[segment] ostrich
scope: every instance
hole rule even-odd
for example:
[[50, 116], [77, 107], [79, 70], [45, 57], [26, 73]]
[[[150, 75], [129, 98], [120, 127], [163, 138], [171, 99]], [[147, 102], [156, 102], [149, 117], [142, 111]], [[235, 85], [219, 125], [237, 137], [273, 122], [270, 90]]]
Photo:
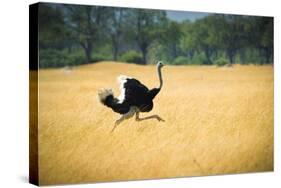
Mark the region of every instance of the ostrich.
[[115, 98], [111, 89], [103, 89], [98, 91], [98, 97], [101, 103], [106, 106], [111, 108], [115, 112], [121, 114], [121, 117], [115, 121], [115, 124], [111, 132], [113, 132], [116, 127], [123, 121], [132, 117], [136, 114], [135, 121], [141, 121], [154, 118], [160, 121], [164, 121], [160, 116], [156, 115], [152, 115], [147, 117], [142, 118], [138, 117], [140, 112], [150, 112], [153, 108], [153, 100], [162, 88], [163, 82], [162, 78], [161, 69], [164, 65], [160, 60], [157, 64], [157, 71], [159, 78], [160, 86], [149, 90], [149, 89], [139, 81], [136, 79], [121, 75], [116, 79], [120, 85], [120, 90], [121, 92], [119, 97]]

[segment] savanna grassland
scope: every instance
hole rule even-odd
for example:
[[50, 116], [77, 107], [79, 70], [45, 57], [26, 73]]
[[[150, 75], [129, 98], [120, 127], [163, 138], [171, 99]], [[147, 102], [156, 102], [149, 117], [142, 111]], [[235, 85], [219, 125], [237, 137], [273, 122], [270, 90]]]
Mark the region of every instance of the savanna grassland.
[[150, 65], [146, 66], [108, 62], [79, 66], [70, 70], [62, 69], [40, 69], [39, 74], [39, 176], [40, 184], [59, 184], [83, 182], [110, 181], [189, 176], [194, 176], [265, 171], [273, 171], [273, 66], [236, 65], [232, 67], [198, 66], [164, 66], [163, 71], [164, 86], [154, 101], [154, 109], [149, 113], [143, 113], [140, 117], [157, 114], [163, 118], [166, 122], [160, 122], [152, 120], [137, 122], [132, 118], [122, 123], [111, 133], [115, 121], [119, 116], [110, 109], [100, 104], [97, 98], [98, 89], [105, 88], [112, 88], [115, 94], [119, 96], [119, 87], [115, 79], [120, 73], [139, 79], [142, 83], [151, 88], [159, 85], [155, 66]]

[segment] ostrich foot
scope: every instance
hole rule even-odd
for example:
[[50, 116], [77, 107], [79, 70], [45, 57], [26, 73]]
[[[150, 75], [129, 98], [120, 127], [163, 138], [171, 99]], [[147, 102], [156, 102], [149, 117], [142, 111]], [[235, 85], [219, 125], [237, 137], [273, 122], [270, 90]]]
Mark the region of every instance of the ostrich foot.
[[164, 122], [166, 121], [159, 116], [156, 117], [158, 121], [160, 121]]
[[139, 114], [137, 114], [136, 119], [136, 121], [141, 121], [151, 119], [158, 119], [156, 120], [164, 122], [166, 121], [159, 116], [157, 115], [152, 115], [147, 117], [141, 118], [140, 119]]
[[118, 125], [123, 121], [119, 119], [117, 121], [116, 119], [113, 129], [110, 131], [113, 132]]

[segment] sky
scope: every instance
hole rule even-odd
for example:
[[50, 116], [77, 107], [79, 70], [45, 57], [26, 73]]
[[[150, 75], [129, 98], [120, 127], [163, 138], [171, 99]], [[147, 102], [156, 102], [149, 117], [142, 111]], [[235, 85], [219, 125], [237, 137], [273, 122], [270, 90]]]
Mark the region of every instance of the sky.
[[195, 21], [196, 20], [204, 17], [209, 15], [210, 13], [197, 12], [181, 11], [172, 11], [168, 10], [166, 11], [167, 13], [167, 17], [175, 21], [181, 22], [182, 21], [188, 19], [191, 21]]
[[[202, 18], [211, 14], [213, 13], [198, 12], [186, 11], [167, 10], [166, 9], [167, 17], [170, 18], [172, 20], [179, 22], [183, 21], [187, 19], [193, 22], [193, 21], [197, 21], [195, 20]], [[62, 5], [63, 4], [59, 4], [55, 3], [56, 4], [51, 3], [50, 5], [56, 7], [61, 7]]]

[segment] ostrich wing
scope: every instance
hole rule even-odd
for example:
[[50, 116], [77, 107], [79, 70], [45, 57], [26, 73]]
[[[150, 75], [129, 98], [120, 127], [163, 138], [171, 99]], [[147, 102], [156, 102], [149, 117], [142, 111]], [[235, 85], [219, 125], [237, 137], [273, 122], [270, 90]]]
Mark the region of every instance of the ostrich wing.
[[119, 76], [118, 79], [119, 84], [120, 82], [120, 87], [121, 93], [119, 97], [118, 98], [120, 103], [124, 102], [124, 101], [128, 103], [133, 105], [139, 103], [141, 99], [142, 100], [146, 100], [145, 99], [149, 90], [148, 88], [139, 81], [136, 79], [124, 76]]

